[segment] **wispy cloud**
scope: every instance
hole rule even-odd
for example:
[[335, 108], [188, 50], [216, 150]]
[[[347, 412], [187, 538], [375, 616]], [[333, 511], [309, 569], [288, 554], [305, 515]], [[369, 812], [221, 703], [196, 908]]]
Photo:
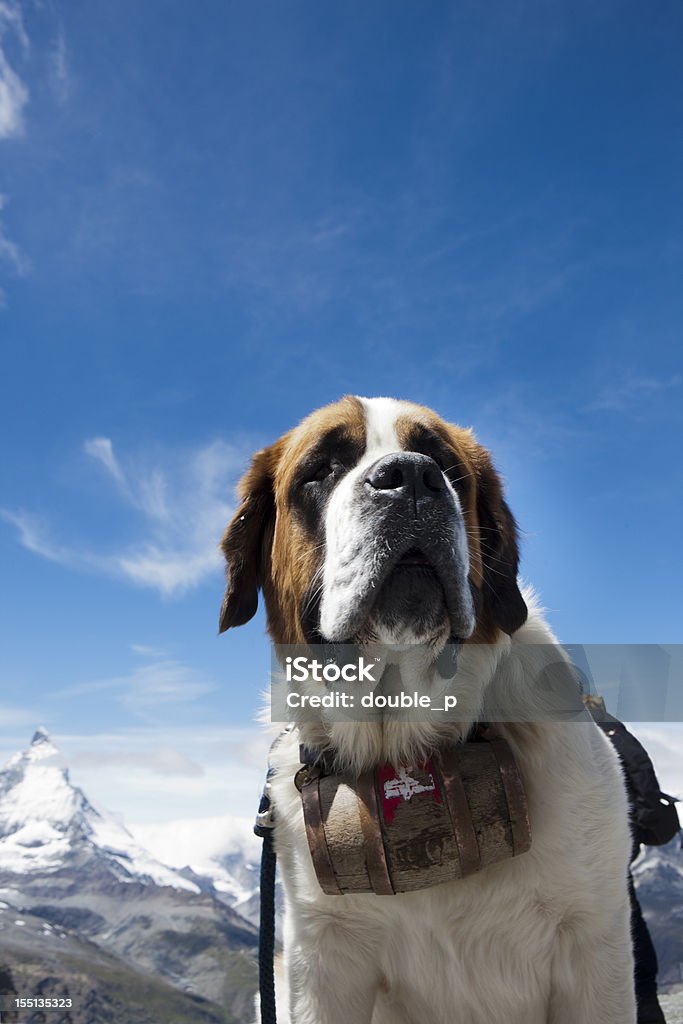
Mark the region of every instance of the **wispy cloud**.
[[125, 486], [125, 477], [123, 472], [113, 451], [113, 446], [110, 439], [101, 437], [86, 440], [84, 444], [84, 451], [93, 458], [101, 462], [110, 475], [120, 484]]
[[666, 377], [659, 377], [628, 372], [620, 375], [614, 380], [604, 385], [596, 399], [586, 407], [586, 411], [620, 412], [635, 407], [660, 393], [680, 386], [682, 379], [680, 375], [674, 375]]
[[[19, 276], [23, 276], [29, 271], [29, 261], [21, 249], [8, 235], [5, 226], [0, 218], [0, 263], [4, 263], [9, 266], [14, 273]], [[0, 193], [0, 216], [7, 203], [7, 197]], [[0, 305], [2, 296], [3, 292], [0, 292]]]
[[21, 135], [24, 129], [24, 110], [29, 98], [28, 88], [16, 70], [13, 68], [7, 53], [6, 39], [13, 39], [18, 42], [21, 53], [25, 56], [29, 49], [29, 43], [24, 26], [20, 6], [10, 0], [0, 0], [0, 139]]
[[8, 509], [0, 509], [0, 517], [15, 527], [18, 531], [20, 544], [28, 550], [49, 560], [63, 565], [78, 564], [83, 560], [83, 556], [69, 548], [61, 546], [50, 539], [47, 525], [42, 519], [22, 510], [12, 511]]
[[72, 91], [72, 79], [69, 64], [67, 44], [63, 28], [60, 24], [54, 39], [50, 56], [49, 73], [50, 81], [54, 95], [60, 104], [67, 104]]
[[122, 703], [133, 712], [155, 712], [161, 704], [178, 704], [191, 702], [213, 691], [217, 685], [195, 669], [173, 660], [165, 660], [149, 665], [138, 666], [127, 679], [123, 680], [124, 688]]
[[196, 668], [170, 658], [158, 658], [136, 666], [127, 674], [91, 680], [60, 688], [52, 693], [51, 697], [60, 701], [79, 699], [96, 693], [101, 701], [107, 694], [119, 706], [139, 718], [159, 722], [161, 717], [172, 718], [178, 714], [184, 715], [190, 705], [219, 688], [218, 684]]
[[199, 584], [221, 565], [217, 544], [231, 511], [231, 502], [237, 477], [243, 468], [252, 446], [241, 448], [222, 441], [215, 441], [194, 451], [157, 453], [156, 460], [139, 456], [123, 462], [116, 456], [112, 441], [104, 436], [85, 441], [84, 452], [102, 467], [115, 488], [120, 502], [140, 514], [140, 536], [111, 550], [103, 551], [84, 545], [79, 547], [55, 540], [50, 525], [25, 510], [1, 509], [0, 516], [17, 528], [20, 544], [35, 554], [70, 568], [90, 570], [125, 579], [137, 585], [155, 589], [164, 596], [180, 593]]
[[191, 778], [204, 776], [205, 772], [201, 765], [181, 751], [169, 746], [161, 746], [145, 751], [118, 751], [84, 750], [75, 756], [72, 763], [76, 768], [82, 767], [99, 769], [103, 767], [137, 769], [164, 776], [177, 776]]
[[134, 643], [129, 646], [132, 652], [143, 657], [156, 658], [162, 658], [166, 657], [166, 652], [162, 649], [151, 645]]
[[0, 725], [3, 730], [9, 730], [26, 727], [37, 727], [39, 716], [36, 709], [11, 705], [4, 703], [0, 705]]

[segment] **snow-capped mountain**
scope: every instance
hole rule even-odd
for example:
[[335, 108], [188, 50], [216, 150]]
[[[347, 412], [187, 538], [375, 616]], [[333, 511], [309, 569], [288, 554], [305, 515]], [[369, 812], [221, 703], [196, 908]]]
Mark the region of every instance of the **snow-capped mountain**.
[[[0, 775], [0, 966], [22, 994], [44, 983], [43, 973], [73, 988], [91, 976], [103, 1007], [116, 1004], [118, 1018], [149, 1024], [160, 1019], [223, 1022], [249, 1019], [256, 980], [257, 929], [228, 905], [231, 901], [217, 891], [211, 880], [164, 864], [154, 856], [110, 813], [94, 806], [80, 789], [71, 783], [66, 765], [44, 729], [37, 730], [27, 751], [13, 756]], [[160, 1002], [152, 1016], [143, 994], [156, 984]], [[104, 1009], [98, 1015], [98, 1023], [117, 1018]], [[141, 993], [135, 1006], [126, 993]]]
[[143, 881], [199, 893], [199, 886], [152, 857], [112, 814], [95, 808], [80, 789], [70, 783], [68, 770], [59, 752], [43, 728], [39, 728], [34, 735], [29, 749], [12, 757], [0, 775], [0, 874], [51, 873], [87, 856], [98, 857], [120, 882]]

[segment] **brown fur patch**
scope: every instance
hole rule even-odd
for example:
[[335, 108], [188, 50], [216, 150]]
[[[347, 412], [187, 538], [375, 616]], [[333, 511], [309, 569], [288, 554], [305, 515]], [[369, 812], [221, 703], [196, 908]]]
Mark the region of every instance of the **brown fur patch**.
[[263, 589], [270, 635], [276, 644], [291, 644], [304, 642], [301, 614], [302, 605], [314, 577], [322, 562], [322, 554], [292, 510], [289, 495], [297, 469], [308, 451], [325, 435], [342, 427], [345, 434], [362, 449], [365, 443], [365, 415], [362, 403], [354, 396], [346, 396], [339, 401], [315, 411], [273, 445], [257, 453], [238, 488], [242, 501], [226, 531], [222, 543], [228, 569], [228, 585], [221, 615], [220, 631], [248, 620], [255, 613], [258, 587]]

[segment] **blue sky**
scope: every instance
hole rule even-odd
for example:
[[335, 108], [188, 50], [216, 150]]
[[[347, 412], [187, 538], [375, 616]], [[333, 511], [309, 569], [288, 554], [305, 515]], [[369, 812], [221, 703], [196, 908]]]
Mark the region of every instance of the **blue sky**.
[[681, 370], [680, 356], [682, 8], [674, 2], [374, 3], [264, 5], [101, 2], [38, 5], [0, 0], [0, 350], [1, 479], [0, 754], [21, 747], [40, 720], [54, 733], [88, 791], [140, 821], [213, 808], [249, 812], [265, 746], [252, 725], [269, 664], [261, 616], [239, 632], [216, 638], [223, 573], [214, 548], [233, 504], [233, 488], [251, 450], [280, 434], [311, 409], [346, 392], [393, 395], [425, 402], [456, 422], [471, 424], [496, 457], [523, 533], [523, 575], [539, 588], [559, 637], [568, 642], [680, 642]]

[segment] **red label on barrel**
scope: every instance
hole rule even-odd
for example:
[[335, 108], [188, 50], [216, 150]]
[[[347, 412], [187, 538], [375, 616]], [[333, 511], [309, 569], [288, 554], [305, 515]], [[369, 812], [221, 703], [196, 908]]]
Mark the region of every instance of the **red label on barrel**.
[[404, 801], [409, 801], [416, 798], [433, 800], [437, 804], [442, 803], [436, 776], [431, 759], [427, 759], [420, 764], [412, 766], [401, 766], [397, 768], [389, 763], [379, 766], [376, 771], [379, 791], [384, 820], [388, 826], [392, 823], [396, 809]]

